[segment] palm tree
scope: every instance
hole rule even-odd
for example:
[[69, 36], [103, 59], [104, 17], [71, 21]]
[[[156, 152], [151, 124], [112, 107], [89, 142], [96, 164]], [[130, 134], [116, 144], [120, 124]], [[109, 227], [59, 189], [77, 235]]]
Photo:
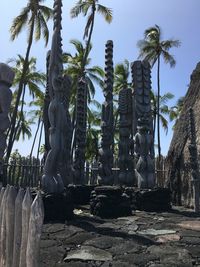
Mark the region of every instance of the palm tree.
[[[87, 128], [86, 147], [86, 159], [90, 161], [91, 163], [94, 159], [98, 160], [98, 156], [99, 152], [98, 151], [99, 147], [99, 143], [98, 141], [100, 138], [101, 128], [100, 130], [101, 120], [101, 105], [99, 102], [95, 101], [95, 105], [96, 109], [95, 110], [90, 108], [88, 108], [87, 117], [88, 124]], [[94, 100], [93, 103], [94, 105]]]
[[179, 98], [176, 103], [175, 106], [171, 107], [170, 109], [170, 113], [169, 115], [170, 121], [174, 121], [175, 119], [175, 123], [174, 126], [172, 128], [173, 130], [175, 126], [177, 121], [179, 118], [180, 114], [182, 110], [185, 99], [185, 97], [183, 96]]
[[15, 140], [18, 141], [19, 141], [20, 137], [22, 137], [22, 141], [23, 139], [24, 141], [27, 136], [29, 140], [32, 136], [31, 127], [32, 124], [33, 126], [34, 122], [32, 119], [33, 118], [28, 118], [28, 116], [27, 112], [23, 111], [22, 115], [20, 112], [20, 120], [18, 124], [18, 126], [15, 133]]
[[102, 15], [106, 21], [106, 22], [111, 23], [112, 19], [112, 10], [98, 3], [100, 1], [96, 0], [79, 0], [73, 8], [72, 8], [70, 13], [72, 18], [78, 17], [77, 16], [82, 13], [84, 17], [85, 16], [90, 12], [87, 18], [87, 22], [84, 31], [83, 39], [87, 38], [85, 51], [82, 64], [82, 72], [84, 72], [84, 67], [87, 61], [88, 56], [90, 51], [90, 47], [92, 35], [94, 27], [94, 24], [96, 11]]
[[[42, 98], [43, 96], [43, 92], [42, 94], [41, 87], [45, 88], [44, 87], [44, 83], [46, 79], [46, 78], [45, 74], [41, 72], [36, 69], [36, 58], [32, 57], [28, 62], [28, 69], [24, 78], [24, 82], [23, 84], [21, 100], [18, 104], [18, 108], [20, 105], [21, 107], [19, 111], [17, 110], [16, 122], [13, 134], [11, 137], [11, 127], [8, 132], [9, 136], [9, 140], [11, 145], [11, 151], [15, 139], [18, 140], [20, 136], [23, 132], [20, 128], [24, 128], [24, 132], [26, 128], [27, 128], [27, 135], [28, 133], [28, 122], [31, 123], [32, 119], [28, 120], [25, 120], [24, 106], [25, 104], [25, 98], [27, 90], [28, 88], [29, 94], [32, 98], [33, 99], [38, 98]], [[21, 80], [25, 59], [20, 55], [19, 54], [17, 59], [10, 59], [9, 62], [14, 63], [14, 65], [13, 69], [15, 72], [15, 78], [13, 84], [16, 88], [13, 99], [12, 103], [12, 107], [16, 107], [16, 100], [18, 96], [19, 88], [18, 86]], [[12, 113], [15, 108], [12, 108], [11, 111]]]
[[[63, 60], [65, 64], [66, 62], [66, 67], [64, 71], [64, 74], [69, 74], [72, 79], [72, 90], [70, 100], [70, 110], [72, 114], [72, 120], [73, 130], [75, 130], [76, 120], [75, 115], [76, 117], [76, 99], [78, 83], [80, 77], [82, 72], [83, 66], [83, 58], [85, 53], [85, 49], [80, 41], [76, 40], [71, 40], [70, 43], [76, 48], [75, 55], [68, 54], [70, 53], [66, 53], [65, 52]], [[98, 66], [90, 66], [91, 60], [90, 58], [87, 58], [87, 61], [84, 67], [85, 73], [84, 73], [87, 84], [87, 100], [88, 110], [89, 108], [89, 104], [92, 103], [94, 104], [95, 87], [94, 84], [95, 82], [99, 87], [103, 87], [103, 83], [104, 73], [103, 69]], [[74, 132], [73, 137], [71, 156], [73, 153], [73, 151], [75, 147], [75, 134]], [[89, 51], [92, 49], [92, 45], [90, 43], [89, 50]]]
[[12, 148], [13, 142], [13, 138], [15, 131], [15, 127], [17, 115], [18, 108], [23, 89], [25, 81], [25, 78], [27, 74], [29, 65], [28, 66], [30, 52], [34, 37], [36, 41], [40, 39], [41, 35], [44, 37], [46, 46], [48, 42], [49, 34], [47, 25], [47, 21], [54, 15], [52, 9], [41, 4], [45, 0], [28, 0], [27, 7], [23, 8], [20, 14], [14, 19], [10, 29], [11, 35], [11, 40], [15, 40], [22, 31], [25, 26], [29, 27], [28, 28], [28, 44], [25, 57], [23, 66], [22, 73], [19, 83], [18, 92], [16, 100], [16, 104], [11, 120], [11, 124], [10, 135], [7, 149], [6, 160], [8, 162]]
[[[31, 160], [37, 136], [39, 132], [40, 126], [43, 127], [43, 114], [44, 98], [45, 96], [43, 92], [42, 95], [35, 100], [30, 102], [29, 105], [31, 107], [35, 107], [36, 109], [30, 111], [29, 113], [34, 121], [37, 120], [37, 126], [33, 140], [33, 141], [30, 154], [30, 160]], [[39, 143], [41, 142], [39, 139]], [[40, 145], [37, 146], [40, 147]], [[40, 135], [41, 137], [41, 134]]]
[[129, 82], [130, 68], [130, 64], [128, 60], [126, 59], [125, 58], [124, 62], [116, 64], [114, 70], [114, 84], [113, 88], [114, 98], [113, 100], [114, 108], [113, 112], [115, 120], [114, 121], [114, 128], [115, 138], [114, 138], [116, 141], [116, 136], [118, 136], [117, 127], [118, 122], [119, 118], [119, 113], [116, 104], [118, 104], [118, 98], [119, 92], [122, 88], [126, 88], [131, 87], [131, 83]]
[[[83, 39], [87, 38], [86, 42], [86, 46], [82, 60], [80, 78], [82, 80], [86, 79], [85, 78], [85, 68], [89, 54], [91, 43], [92, 33], [93, 33], [95, 17], [96, 11], [102, 14], [106, 20], [106, 21], [110, 23], [112, 19], [112, 13], [111, 9], [107, 8], [104, 6], [99, 4], [97, 0], [79, 0], [76, 4], [71, 10], [71, 16], [72, 18], [77, 17], [77, 16], [82, 13], [85, 17], [90, 11], [87, 21], [84, 32], [84, 34]], [[77, 111], [75, 116], [77, 121], [77, 126], [79, 123], [79, 118], [78, 113]], [[86, 101], [87, 97], [85, 99], [84, 103], [82, 103], [83, 107], [87, 105]], [[83, 92], [85, 96], [89, 95], [87, 91]], [[79, 90], [82, 90], [81, 86], [80, 88], [79, 86]], [[85, 87], [84, 90], [88, 90]], [[75, 131], [75, 136], [76, 136], [76, 132]], [[85, 143], [85, 140], [82, 141]], [[86, 126], [86, 122], [84, 122], [85, 124]], [[76, 141], [76, 137], [75, 138]]]
[[[28, 61], [27, 66], [28, 64], [28, 67], [26, 75], [24, 78], [24, 82], [22, 94], [28, 87], [29, 94], [33, 99], [36, 97], [42, 98], [43, 96], [43, 92], [41, 91], [41, 87], [44, 88], [46, 79], [46, 75], [42, 72], [38, 70], [37, 71], [36, 65], [37, 61], [35, 57], [31, 57]], [[13, 69], [15, 73], [15, 77], [13, 82], [13, 86], [16, 87], [15, 94], [18, 94], [19, 88], [18, 84], [19, 85], [21, 78], [23, 70], [23, 67], [25, 63], [25, 59], [20, 55], [17, 56], [19, 57], [10, 59], [7, 61], [13, 65]]]
[[[104, 72], [102, 68], [98, 66], [94, 66], [90, 67], [91, 59], [87, 57], [87, 60], [84, 67], [83, 67], [83, 58], [85, 53], [85, 49], [80, 41], [74, 39], [69, 42], [74, 45], [74, 47], [76, 51], [74, 56], [68, 53], [64, 53], [63, 61], [66, 65], [67, 63], [65, 70], [64, 69], [64, 74], [69, 74], [72, 79], [72, 89], [70, 101], [71, 104], [75, 105], [75, 101], [76, 97], [78, 81], [81, 75], [82, 69], [84, 68], [85, 72], [85, 78], [87, 82], [88, 92], [88, 102], [90, 103], [91, 99], [94, 97], [95, 93], [95, 88], [93, 82], [95, 82], [98, 86], [103, 87], [103, 84]], [[91, 51], [92, 47], [91, 43], [89, 47], [89, 52]]]
[[153, 26], [155, 27], [151, 27], [144, 31], [144, 39], [139, 41], [138, 44], [137, 44], [140, 50], [139, 54], [139, 58], [145, 59], [146, 60], [150, 62], [152, 69], [157, 60], [157, 96], [158, 94], [157, 101], [157, 127], [158, 149], [158, 154], [159, 160], [161, 155], [160, 136], [160, 118], [159, 114], [160, 102], [160, 61], [162, 56], [163, 58], [165, 63], [170, 64], [170, 67], [174, 67], [176, 63], [175, 59], [174, 58], [169, 52], [170, 49], [174, 47], [179, 47], [180, 45], [180, 41], [171, 39], [167, 40], [162, 40], [162, 36], [160, 27], [157, 25]]
[[[168, 101], [173, 99], [174, 97], [174, 95], [169, 92], [167, 93], [166, 93], [162, 96], [160, 96], [160, 100], [159, 115], [161, 123], [161, 124], [163, 128], [166, 132], [167, 135], [168, 129], [168, 121], [165, 117], [166, 114], [170, 119], [171, 109], [167, 104]], [[151, 92], [151, 99], [153, 118], [153, 135], [155, 140], [155, 130], [157, 114], [158, 111], [157, 106], [157, 99], [158, 97], [156, 93], [152, 91]]]
[[131, 83], [128, 81], [130, 73], [130, 69], [129, 71], [130, 66], [129, 62], [126, 58], [123, 63], [116, 64], [114, 72], [114, 94], [118, 94], [121, 89], [124, 88], [131, 87]]

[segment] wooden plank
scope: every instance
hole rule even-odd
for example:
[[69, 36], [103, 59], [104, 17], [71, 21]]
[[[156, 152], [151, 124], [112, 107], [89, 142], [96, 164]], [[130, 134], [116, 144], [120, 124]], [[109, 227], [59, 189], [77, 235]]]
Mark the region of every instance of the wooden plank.
[[27, 187], [26, 191], [22, 204], [22, 226], [23, 224], [22, 231], [21, 249], [20, 254], [20, 262], [19, 267], [30, 267], [26, 265], [26, 255], [27, 245], [29, 226], [30, 213], [31, 209], [32, 199], [30, 191], [29, 187], [28, 189]]
[[19, 267], [20, 258], [20, 254], [22, 235], [22, 204], [24, 197], [24, 190], [21, 188], [20, 188], [17, 195], [15, 202], [15, 216], [14, 235], [14, 241], [13, 254], [13, 258], [12, 267]]
[[30, 217], [29, 228], [28, 240], [26, 256], [27, 262], [27, 267], [38, 267], [39, 265], [39, 258], [40, 240], [42, 232], [42, 229], [44, 217], [44, 210], [43, 203], [40, 191], [39, 191], [32, 204]]

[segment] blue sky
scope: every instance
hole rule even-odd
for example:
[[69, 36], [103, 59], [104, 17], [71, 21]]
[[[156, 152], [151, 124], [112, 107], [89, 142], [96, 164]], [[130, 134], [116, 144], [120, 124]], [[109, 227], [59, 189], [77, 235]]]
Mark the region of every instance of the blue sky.
[[[173, 105], [179, 97], [185, 95], [190, 81], [190, 76], [192, 71], [200, 59], [200, 35], [199, 20], [200, 0], [170, 0], [166, 1], [162, 0], [99, 0], [100, 3], [113, 9], [113, 22], [109, 25], [105, 22], [101, 16], [97, 15], [95, 23], [94, 32], [92, 41], [93, 45], [93, 49], [91, 55], [92, 61], [92, 65], [99, 65], [104, 67], [104, 47], [107, 40], [110, 39], [114, 41], [114, 64], [122, 62], [127, 58], [130, 62], [137, 60], [138, 54], [137, 41], [143, 38], [143, 34], [145, 29], [156, 24], [161, 27], [163, 34], [163, 39], [175, 38], [181, 40], [181, 47], [172, 49], [171, 52], [175, 57], [177, 63], [175, 68], [171, 69], [168, 65], [162, 64], [161, 69], [161, 95], [167, 92], [172, 92], [175, 96], [174, 100], [169, 105]], [[1, 40], [0, 47], [0, 62], [5, 62], [10, 58], [16, 57], [18, 53], [25, 56], [27, 35], [25, 30], [14, 42], [10, 42], [9, 30], [13, 18], [18, 15], [21, 9], [26, 5], [27, 1], [23, 0], [7, 0], [1, 2], [0, 31]], [[85, 18], [81, 17], [71, 20], [69, 13], [71, 8], [77, 2], [73, 0], [63, 0], [63, 29], [62, 33], [63, 41], [63, 50], [73, 52], [72, 47], [69, 43], [69, 40], [76, 39], [82, 40], [82, 36], [85, 23]], [[34, 44], [30, 54], [37, 58], [37, 68], [45, 72], [45, 59], [47, 50], [50, 48], [51, 38], [48, 47], [44, 49], [44, 43], [42, 40]], [[169, 129], [168, 135], [162, 132], [161, 138], [162, 146], [162, 153], [166, 155], [172, 136], [172, 131]], [[32, 142], [26, 141], [25, 145], [20, 142], [14, 147], [19, 149], [22, 154], [28, 154]], [[156, 70], [152, 70], [152, 88], [156, 89]], [[101, 103], [103, 99], [101, 93], [98, 88], [96, 97]], [[52, 8], [53, 0], [48, 0], [44, 3]], [[49, 23], [49, 29], [52, 30], [52, 23]], [[171, 128], [171, 123], [168, 127]]]

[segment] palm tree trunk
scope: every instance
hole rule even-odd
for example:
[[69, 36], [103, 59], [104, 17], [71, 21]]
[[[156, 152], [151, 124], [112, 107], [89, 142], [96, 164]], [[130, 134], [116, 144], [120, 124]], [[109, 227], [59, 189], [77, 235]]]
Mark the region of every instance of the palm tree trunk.
[[22, 121], [23, 114], [22, 116], [23, 113], [24, 103], [25, 94], [26, 84], [24, 84], [23, 88], [22, 97], [21, 102], [22, 100], [21, 108], [19, 116], [19, 121], [18, 119], [17, 126], [16, 125], [15, 130], [13, 135], [12, 144], [12, 148], [15, 140], [15, 138], [17, 133], [20, 126], [20, 122]]
[[81, 75], [83, 71], [84, 73], [86, 63], [87, 61], [89, 50], [90, 45], [91, 41], [92, 33], [93, 33], [94, 25], [95, 14], [96, 8], [95, 3], [94, 1], [92, 8], [92, 13], [93, 11], [92, 17], [93, 17], [91, 25], [89, 34], [88, 39], [86, 45], [85, 53], [83, 57], [82, 68], [82, 70]]
[[160, 54], [158, 57], [157, 74], [157, 88], [158, 92], [157, 103], [157, 130], [158, 146], [158, 158], [160, 163], [161, 158], [161, 154], [160, 137]]
[[155, 143], [155, 139], [156, 125], [156, 120], [157, 116], [156, 115], [157, 111], [155, 106], [155, 110], [153, 112], [153, 135], [154, 145]]
[[41, 119], [39, 116], [37, 128], [35, 134], [32, 145], [31, 150], [29, 157], [30, 157], [30, 162], [31, 160], [31, 156], [32, 158], [33, 151], [35, 144], [39, 129], [40, 127]]
[[43, 123], [42, 121], [41, 128], [39, 138], [38, 144], [37, 155], [37, 162], [39, 158], [39, 153], [40, 149], [42, 136], [43, 128]]
[[71, 154], [71, 160], [73, 160], [73, 157], [76, 145], [76, 135], [75, 137], [76, 129], [76, 101], [75, 104], [72, 116], [72, 133], [71, 146], [70, 156]]
[[33, 40], [34, 24], [34, 20], [35, 14], [33, 13], [32, 15], [30, 32], [29, 37], [28, 44], [27, 48], [26, 55], [22, 72], [22, 75], [19, 83], [19, 87], [15, 105], [15, 109], [14, 109], [12, 118], [11, 119], [11, 126], [8, 144], [5, 162], [8, 162], [12, 150], [13, 144], [13, 137], [15, 132], [15, 128], [17, 116], [18, 108], [20, 100], [24, 85], [25, 81], [26, 74], [28, 69], [28, 66], [29, 56]]

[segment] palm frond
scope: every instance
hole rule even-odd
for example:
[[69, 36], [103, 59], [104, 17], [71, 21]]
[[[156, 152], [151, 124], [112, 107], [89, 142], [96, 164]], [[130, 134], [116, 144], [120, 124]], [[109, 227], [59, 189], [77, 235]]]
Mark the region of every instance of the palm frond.
[[162, 48], [167, 51], [169, 51], [170, 48], [174, 47], [178, 47], [182, 44], [181, 43], [179, 40], [175, 40], [171, 39], [170, 40], [162, 41], [161, 44]]
[[14, 19], [11, 26], [10, 30], [11, 36], [11, 40], [14, 40], [19, 34], [26, 25], [26, 23], [27, 23], [30, 10], [30, 7], [28, 6], [24, 8], [23, 8], [20, 14], [20, 15], [15, 18]]
[[163, 117], [165, 116], [160, 115], [160, 118], [163, 129], [166, 131], [166, 135], [168, 132], [168, 121]]
[[173, 56], [171, 55], [166, 51], [162, 50], [162, 53], [165, 63], [169, 63], [170, 65], [170, 67], [175, 67], [176, 63], [176, 62]]
[[90, 68], [88, 68], [85, 70], [89, 73], [90, 73], [98, 75], [102, 78], [104, 78], [105, 74], [104, 70], [100, 67], [98, 66], [94, 66]]
[[160, 98], [160, 103], [161, 105], [164, 104], [175, 97], [174, 96], [172, 93], [168, 92], [166, 93], [162, 96]]
[[[100, 112], [101, 110], [102, 105], [97, 101], [98, 100], [93, 99], [91, 100], [91, 104], [93, 104]], [[98, 114], [99, 114], [99, 113], [98, 112]]]
[[42, 15], [45, 19], [47, 22], [48, 20], [53, 18], [53, 10], [50, 8], [46, 6], [42, 5], [41, 6], [40, 4], [39, 9]]
[[152, 41], [156, 41], [156, 42], [160, 40], [161, 38], [161, 30], [159, 26], [157, 25], [153, 26], [155, 27], [151, 27], [145, 30], [144, 34], [144, 38], [147, 40]]
[[81, 0], [79, 0], [75, 5], [70, 11], [70, 14], [71, 18], [75, 18], [76, 17], [81, 13], [85, 14], [83, 15], [85, 16], [87, 12], [85, 12], [85, 2], [84, 2]]
[[47, 24], [45, 18], [41, 15], [43, 14], [39, 13], [37, 18], [40, 22], [40, 24], [42, 32], [43, 37], [45, 41], [45, 46], [47, 46], [49, 38], [49, 32]]
[[35, 37], [35, 40], [38, 41], [40, 39], [41, 35], [41, 20], [40, 19], [41, 15], [39, 11], [37, 17], [35, 17], [35, 35], [34, 33]]
[[113, 18], [112, 11], [112, 9], [110, 8], [108, 8], [102, 5], [98, 4], [97, 5], [97, 12], [98, 12], [105, 18], [106, 22], [111, 23]]

